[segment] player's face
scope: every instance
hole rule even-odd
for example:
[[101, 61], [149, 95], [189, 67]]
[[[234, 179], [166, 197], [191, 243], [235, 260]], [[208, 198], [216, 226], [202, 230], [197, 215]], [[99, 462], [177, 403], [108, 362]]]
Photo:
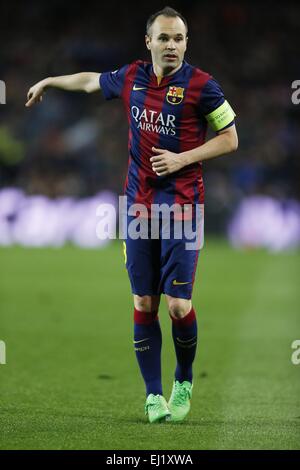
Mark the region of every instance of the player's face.
[[171, 18], [163, 16], [158, 16], [152, 26], [149, 36], [146, 36], [146, 46], [151, 52], [153, 64], [159, 66], [163, 71], [171, 71], [179, 67], [182, 63], [187, 46], [186, 28], [184, 22], [179, 17]]

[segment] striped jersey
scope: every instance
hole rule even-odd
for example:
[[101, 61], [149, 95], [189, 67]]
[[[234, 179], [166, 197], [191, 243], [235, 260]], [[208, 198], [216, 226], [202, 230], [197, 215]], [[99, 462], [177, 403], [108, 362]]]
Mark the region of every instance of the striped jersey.
[[[152, 147], [164, 149], [177, 153], [185, 152], [201, 145], [205, 142], [208, 122], [210, 117], [219, 119], [226, 102], [221, 87], [211, 75], [183, 61], [180, 69], [172, 75], [163, 77], [159, 83], [151, 63], [138, 60], [115, 71], [102, 73], [100, 77], [100, 86], [106, 99], [122, 98], [126, 110], [129, 127], [129, 135], [128, 148], [129, 156], [128, 169], [124, 190], [128, 200], [128, 204], [142, 203], [150, 210], [151, 204], [197, 204], [204, 202], [204, 189], [202, 173], [202, 162], [197, 162], [184, 167], [178, 171], [166, 176], [159, 176], [153, 171], [150, 159], [153, 155]], [[215, 130], [219, 130], [233, 124], [233, 112], [230, 116], [219, 122]]]

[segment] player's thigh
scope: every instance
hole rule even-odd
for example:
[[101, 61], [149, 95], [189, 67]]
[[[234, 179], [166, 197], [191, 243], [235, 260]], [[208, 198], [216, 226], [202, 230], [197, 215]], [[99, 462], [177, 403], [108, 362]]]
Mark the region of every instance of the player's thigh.
[[132, 293], [140, 297], [149, 296], [154, 296], [159, 294], [158, 290], [160, 278], [160, 255], [161, 249], [160, 244], [160, 240], [142, 239], [143, 238], [131, 239], [129, 236], [124, 243], [124, 251], [127, 270], [131, 285]]
[[192, 296], [192, 292], [194, 284], [196, 270], [198, 262], [200, 249], [192, 247], [184, 235], [178, 239], [173, 237], [162, 239], [161, 254], [161, 290], [167, 295], [173, 298], [190, 300]]

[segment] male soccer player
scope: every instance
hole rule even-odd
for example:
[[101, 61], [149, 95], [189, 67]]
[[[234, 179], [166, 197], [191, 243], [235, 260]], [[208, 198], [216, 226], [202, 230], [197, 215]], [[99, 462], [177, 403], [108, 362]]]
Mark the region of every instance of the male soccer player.
[[[238, 141], [234, 121], [234, 114], [219, 85], [211, 75], [187, 63], [184, 59], [187, 43], [187, 23], [183, 16], [168, 6], [148, 19], [145, 39], [147, 48], [151, 52], [152, 62], [136, 61], [113, 72], [97, 73], [81, 73], [67, 76], [47, 78], [33, 86], [28, 93], [27, 107], [41, 100], [45, 88], [55, 87], [67, 90], [93, 92], [101, 89], [106, 99], [123, 98], [129, 125], [129, 162], [125, 190], [129, 205], [141, 203], [148, 208], [153, 204], [181, 205], [190, 204], [192, 208], [204, 203], [204, 192], [202, 176], [202, 161], [237, 150]], [[146, 387], [146, 399], [145, 410], [150, 422], [170, 421], [182, 421], [189, 411], [193, 382], [192, 368], [197, 344], [197, 326], [195, 310], [192, 305], [192, 291], [199, 250], [186, 250], [186, 238], [176, 239], [173, 234], [170, 239], [163, 239], [160, 226], [159, 239], [127, 239], [125, 252], [127, 268], [133, 293], [134, 311], [134, 345], [138, 362]], [[158, 316], [161, 293], [165, 294], [172, 325], [172, 331], [177, 361], [173, 388], [168, 404], [163, 395], [161, 377], [161, 349], [162, 339]], [[206, 131], [208, 122], [216, 133], [215, 137], [205, 142]]]

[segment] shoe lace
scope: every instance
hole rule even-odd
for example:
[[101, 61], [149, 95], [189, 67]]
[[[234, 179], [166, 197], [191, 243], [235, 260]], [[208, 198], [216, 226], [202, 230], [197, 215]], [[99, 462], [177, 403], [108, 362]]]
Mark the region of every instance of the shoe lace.
[[174, 403], [177, 405], [181, 405], [185, 403], [188, 397], [189, 399], [190, 397], [190, 390], [184, 385], [177, 382], [176, 381], [175, 386]]

